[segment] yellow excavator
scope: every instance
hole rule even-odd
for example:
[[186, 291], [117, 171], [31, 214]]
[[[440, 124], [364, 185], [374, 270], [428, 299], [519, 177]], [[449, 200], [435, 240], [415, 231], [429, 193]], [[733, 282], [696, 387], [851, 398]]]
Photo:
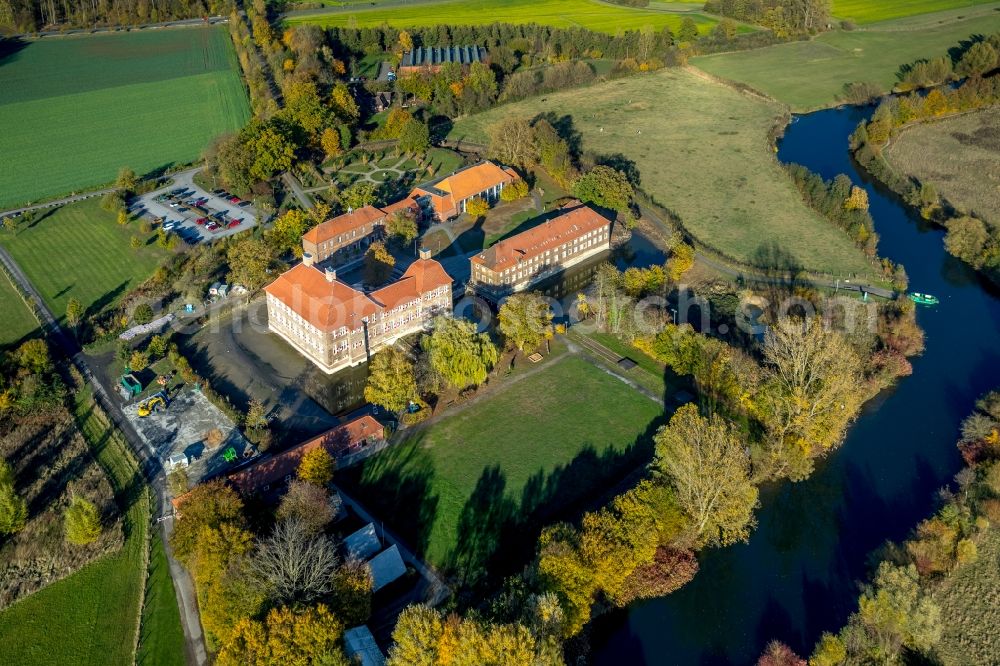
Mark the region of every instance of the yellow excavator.
[[168, 398], [165, 392], [161, 391], [138, 404], [137, 413], [139, 417], [146, 417], [156, 411], [166, 409], [168, 405]]

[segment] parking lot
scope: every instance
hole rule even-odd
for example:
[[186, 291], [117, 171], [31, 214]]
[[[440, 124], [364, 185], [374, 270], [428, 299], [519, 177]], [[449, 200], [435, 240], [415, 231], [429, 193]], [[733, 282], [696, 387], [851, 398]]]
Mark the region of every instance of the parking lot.
[[171, 185], [142, 195], [132, 204], [132, 208], [151, 220], [160, 220], [164, 230], [177, 235], [190, 244], [212, 240], [236, 234], [254, 227], [258, 222], [257, 213], [251, 204], [221, 189], [211, 192], [203, 190], [192, 181], [195, 170], [176, 174]]

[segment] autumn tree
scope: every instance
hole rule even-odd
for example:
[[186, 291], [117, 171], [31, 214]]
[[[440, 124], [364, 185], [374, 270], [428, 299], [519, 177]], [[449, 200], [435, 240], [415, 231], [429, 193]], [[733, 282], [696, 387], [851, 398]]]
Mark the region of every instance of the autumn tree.
[[292, 603], [309, 603], [328, 595], [332, 588], [332, 577], [339, 563], [335, 547], [329, 538], [296, 520], [285, 520], [278, 523], [270, 536], [260, 541], [249, 563], [250, 570], [267, 592], [268, 598], [279, 604]]
[[807, 666], [807, 662], [796, 654], [790, 647], [779, 641], [775, 640], [768, 643], [764, 652], [757, 662], [757, 666]]
[[334, 518], [340, 509], [339, 495], [331, 497], [323, 487], [304, 481], [296, 479], [291, 482], [287, 491], [282, 498], [276, 513], [276, 518], [280, 521], [296, 521], [304, 527], [309, 533], [321, 533]]
[[139, 180], [134, 170], [128, 167], [121, 167], [115, 182], [115, 186], [119, 189], [127, 193], [131, 193], [134, 192], [138, 184]]
[[395, 259], [382, 242], [376, 241], [371, 244], [364, 256], [364, 277], [367, 284], [374, 285], [380, 285], [386, 282], [391, 275], [395, 264]]
[[329, 127], [324, 129], [320, 137], [320, 144], [327, 158], [335, 157], [343, 151], [340, 132], [334, 128]]
[[389, 651], [387, 663], [390, 666], [437, 666], [440, 662], [438, 658], [438, 650], [444, 630], [444, 623], [438, 611], [425, 605], [418, 604], [408, 606], [403, 610], [398, 619], [392, 635], [393, 644]]
[[341, 646], [343, 625], [330, 611], [326, 605], [318, 605], [297, 610], [284, 606], [271, 610], [263, 622], [244, 617], [236, 626], [229, 640], [220, 652], [217, 661], [220, 666], [273, 666], [277, 664], [294, 664], [298, 666], [348, 666], [349, 662]]
[[69, 325], [74, 328], [79, 325], [83, 318], [85, 311], [80, 301], [75, 298], [70, 298], [66, 306], [66, 320]]
[[400, 245], [404, 246], [408, 246], [419, 236], [419, 230], [415, 215], [409, 209], [396, 212], [389, 216], [386, 222], [386, 231], [392, 239]]
[[305, 482], [322, 487], [326, 487], [332, 479], [335, 468], [335, 460], [323, 446], [316, 446], [305, 453], [300, 462], [297, 472], [298, 478]]
[[373, 182], [361, 180], [357, 182], [340, 192], [340, 202], [347, 208], [354, 210], [374, 203], [377, 186]]
[[980, 76], [997, 67], [998, 61], [998, 54], [993, 45], [986, 41], [980, 41], [973, 44], [961, 57], [956, 68], [956, 73], [962, 76]]
[[49, 371], [52, 367], [52, 362], [46, 342], [40, 338], [35, 338], [24, 343], [16, 350], [15, 357], [19, 366], [32, 373], [41, 373]]
[[75, 545], [86, 545], [94, 542], [100, 537], [102, 530], [101, 518], [98, 509], [94, 504], [82, 497], [77, 496], [73, 498], [72, 502], [65, 512], [64, 519], [65, 537], [68, 542]]
[[490, 208], [490, 204], [485, 198], [479, 197], [474, 197], [466, 202], [465, 212], [474, 220], [478, 220], [487, 214]]
[[925, 652], [935, 645], [941, 638], [941, 609], [921, 588], [916, 568], [912, 565], [901, 567], [888, 562], [881, 562], [874, 582], [859, 599], [859, 611], [853, 620], [861, 624], [868, 639], [865, 657], [879, 663], [895, 663], [904, 648]]
[[622, 212], [626, 211], [634, 194], [633, 187], [623, 172], [607, 166], [597, 165], [587, 172], [577, 181], [573, 188], [574, 195], [584, 202], [592, 202], [600, 206]]
[[691, 17], [687, 16], [682, 20], [677, 36], [679, 41], [683, 43], [690, 43], [696, 40], [698, 36], [698, 30], [697, 25]]
[[427, 124], [418, 120], [411, 118], [403, 127], [400, 133], [397, 146], [399, 151], [418, 154], [426, 152], [430, 146], [430, 132]]
[[679, 282], [685, 273], [693, 267], [695, 259], [695, 251], [693, 247], [685, 242], [678, 242], [671, 250], [671, 255], [666, 264], [666, 270], [669, 280], [674, 283]]
[[794, 480], [805, 478], [811, 471], [814, 457], [839, 443], [848, 424], [856, 412], [863, 397], [861, 367], [857, 354], [841, 333], [825, 329], [819, 317], [807, 320], [785, 316], [771, 326], [765, 338], [764, 357], [769, 371], [760, 392], [768, 431], [765, 465], [769, 468], [772, 476], [788, 476]]
[[15, 486], [15, 478], [12, 466], [5, 460], [0, 460], [0, 534], [13, 534], [24, 528], [28, 514], [27, 502], [17, 494]]
[[537, 162], [534, 131], [530, 123], [524, 118], [509, 117], [489, 127], [487, 131], [489, 135], [489, 142], [488, 155], [504, 164], [525, 168]]
[[576, 170], [573, 163], [573, 159], [568, 143], [546, 119], [538, 119], [533, 126], [533, 136], [538, 156], [538, 161], [548, 174], [563, 188], [569, 189], [576, 176]]
[[422, 344], [429, 357], [431, 367], [452, 387], [460, 390], [473, 385], [478, 385], [484, 382], [488, 373], [499, 359], [499, 351], [486, 333], [477, 333], [474, 323], [461, 319], [442, 316], [434, 320], [432, 333], [422, 339]]
[[219, 530], [224, 524], [242, 528], [246, 522], [243, 513], [243, 503], [236, 492], [220, 480], [213, 480], [195, 486], [179, 504], [176, 508], [176, 512], [180, 517], [171, 536], [171, 544], [178, 560], [190, 566], [198, 544], [200, 534], [205, 530]]
[[369, 372], [364, 391], [365, 400], [369, 402], [383, 407], [392, 412], [399, 412], [406, 408], [411, 400], [417, 395], [417, 389], [414, 365], [407, 355], [395, 347], [389, 346], [376, 353], [369, 364]]
[[350, 558], [338, 567], [332, 578], [332, 589], [330, 597], [330, 602], [339, 617], [349, 626], [355, 626], [364, 623], [370, 618], [372, 610], [372, 597], [374, 582], [369, 564], [361, 559]]
[[302, 236], [309, 228], [310, 219], [303, 211], [292, 209], [275, 219], [273, 226], [267, 233], [266, 238], [274, 249], [274, 253], [279, 256], [289, 252], [300, 258], [303, 252], [301, 241]]
[[499, 321], [498, 328], [511, 347], [515, 347], [520, 351], [535, 349], [546, 339], [552, 337], [553, 333], [552, 323], [553, 315], [549, 304], [542, 295], [536, 292], [525, 292], [509, 296], [500, 307], [498, 317]]
[[227, 262], [229, 269], [228, 278], [231, 284], [240, 284], [248, 290], [248, 297], [262, 287], [268, 279], [268, 270], [271, 264], [271, 252], [263, 240], [245, 235], [237, 240], [231, 242], [226, 252]]
[[500, 199], [505, 202], [509, 202], [524, 198], [528, 195], [529, 191], [527, 183], [523, 179], [519, 179], [505, 186], [500, 193]]
[[148, 355], [142, 351], [136, 350], [129, 356], [128, 367], [130, 371], [140, 372], [148, 367], [149, 363]]
[[689, 517], [699, 538], [710, 545], [727, 545], [747, 539], [753, 524], [753, 513], [758, 501], [758, 492], [750, 478], [750, 462], [745, 443], [731, 425], [715, 413], [707, 418], [700, 416], [696, 405], [688, 404], [678, 409], [667, 425], [655, 435], [656, 451], [655, 469], [675, 491], [678, 503]]

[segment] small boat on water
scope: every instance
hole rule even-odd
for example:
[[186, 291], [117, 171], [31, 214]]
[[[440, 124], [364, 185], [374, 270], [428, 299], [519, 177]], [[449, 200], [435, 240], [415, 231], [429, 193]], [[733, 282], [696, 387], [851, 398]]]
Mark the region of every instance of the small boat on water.
[[930, 294], [915, 292], [910, 294], [909, 293], [909, 298], [916, 303], [922, 305], [936, 305], [940, 302], [937, 297]]

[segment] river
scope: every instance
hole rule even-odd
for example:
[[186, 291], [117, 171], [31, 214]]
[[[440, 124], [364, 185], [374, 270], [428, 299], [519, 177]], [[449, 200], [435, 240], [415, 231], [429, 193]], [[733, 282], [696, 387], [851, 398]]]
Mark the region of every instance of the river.
[[868, 191], [881, 254], [906, 265], [912, 290], [938, 295], [940, 306], [920, 309], [917, 320], [926, 333], [926, 351], [912, 360], [914, 373], [868, 403], [844, 442], [805, 482], [776, 484], [762, 489], [759, 525], [748, 543], [701, 553], [701, 570], [692, 582], [672, 595], [640, 603], [597, 620], [592, 640], [595, 664], [753, 664], [769, 641], [778, 638], [806, 657], [823, 630], [836, 631], [856, 607], [859, 582], [867, 578], [869, 555], [887, 540], [898, 540], [934, 509], [935, 490], [948, 483], [962, 465], [955, 446], [961, 420], [970, 412], [977, 397], [1000, 383], [1000, 299], [969, 269], [944, 251], [942, 230], [931, 227], [907, 209], [896, 196], [871, 182], [851, 163], [847, 137], [871, 109], [848, 108], [826, 110], [795, 118], [779, 144], [779, 160], [801, 164], [829, 179], [843, 172]]

